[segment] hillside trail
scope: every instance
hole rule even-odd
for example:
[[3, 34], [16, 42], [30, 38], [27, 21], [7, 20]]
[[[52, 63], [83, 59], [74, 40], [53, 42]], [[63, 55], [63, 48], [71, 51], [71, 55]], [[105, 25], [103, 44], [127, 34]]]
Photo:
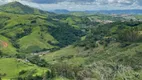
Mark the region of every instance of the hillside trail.
[[5, 48], [8, 47], [8, 43], [4, 41], [0, 40], [0, 43], [4, 49]]

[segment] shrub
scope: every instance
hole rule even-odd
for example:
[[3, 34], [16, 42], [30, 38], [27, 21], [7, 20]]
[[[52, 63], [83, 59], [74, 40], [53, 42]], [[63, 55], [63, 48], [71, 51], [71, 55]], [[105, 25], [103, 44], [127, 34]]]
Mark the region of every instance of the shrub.
[[48, 64], [44, 59], [42, 59], [38, 56], [31, 56], [33, 57], [29, 57], [28, 60], [32, 63], [37, 65], [41, 67], [45, 67], [49, 65]]
[[122, 30], [119, 34], [119, 40], [123, 42], [124, 41], [131, 42], [135, 42], [139, 40], [139, 32], [133, 28], [129, 28], [131, 29], [126, 29]]
[[77, 73], [82, 70], [82, 67], [70, 65], [66, 63], [58, 63], [51, 65], [50, 70], [51, 68], [51, 72], [53, 72], [52, 75], [56, 76], [54, 75], [58, 76], [62, 76], [70, 79], [74, 79], [79, 75]]
[[28, 71], [25, 70], [23, 70], [19, 72], [19, 75], [22, 75], [26, 73]]

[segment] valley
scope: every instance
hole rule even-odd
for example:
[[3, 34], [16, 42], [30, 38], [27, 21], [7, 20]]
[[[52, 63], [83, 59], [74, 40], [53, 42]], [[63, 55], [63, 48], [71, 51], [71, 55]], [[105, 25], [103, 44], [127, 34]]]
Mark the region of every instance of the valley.
[[0, 6], [0, 80], [142, 80], [142, 20], [142, 15], [123, 15], [117, 14], [118, 15], [94, 13], [96, 14], [78, 13], [60, 14], [44, 11], [34, 8], [30, 7], [19, 2], [12, 2], [7, 4]]

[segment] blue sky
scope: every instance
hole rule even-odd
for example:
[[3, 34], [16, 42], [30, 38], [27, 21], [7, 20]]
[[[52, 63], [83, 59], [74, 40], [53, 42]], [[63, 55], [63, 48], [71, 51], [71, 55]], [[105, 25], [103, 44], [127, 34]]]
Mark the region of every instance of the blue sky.
[[142, 0], [0, 0], [0, 4], [3, 4], [14, 1], [19, 1], [24, 4], [34, 7], [44, 10], [48, 10], [61, 9], [66, 9], [76, 11], [93, 10], [115, 10], [122, 9], [120, 10], [125, 9], [142, 9]]

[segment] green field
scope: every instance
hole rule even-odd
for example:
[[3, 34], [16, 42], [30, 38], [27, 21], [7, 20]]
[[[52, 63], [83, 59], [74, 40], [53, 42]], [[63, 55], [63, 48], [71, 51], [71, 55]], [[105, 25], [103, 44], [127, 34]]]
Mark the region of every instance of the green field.
[[[9, 80], [7, 79], [15, 78], [19, 76], [27, 76], [31, 73], [34, 75], [32, 76], [39, 75], [40, 76], [44, 74], [44, 71], [48, 70], [44, 68], [41, 68], [37, 66], [25, 61], [25, 60], [13, 58], [1, 58], [0, 61], [0, 74], [4, 74], [6, 75], [2, 76], [2, 79]], [[23, 70], [27, 71], [25, 74], [19, 75], [19, 72], [22, 71]], [[33, 74], [32, 71], [33, 71], [35, 70], [35, 71]]]

